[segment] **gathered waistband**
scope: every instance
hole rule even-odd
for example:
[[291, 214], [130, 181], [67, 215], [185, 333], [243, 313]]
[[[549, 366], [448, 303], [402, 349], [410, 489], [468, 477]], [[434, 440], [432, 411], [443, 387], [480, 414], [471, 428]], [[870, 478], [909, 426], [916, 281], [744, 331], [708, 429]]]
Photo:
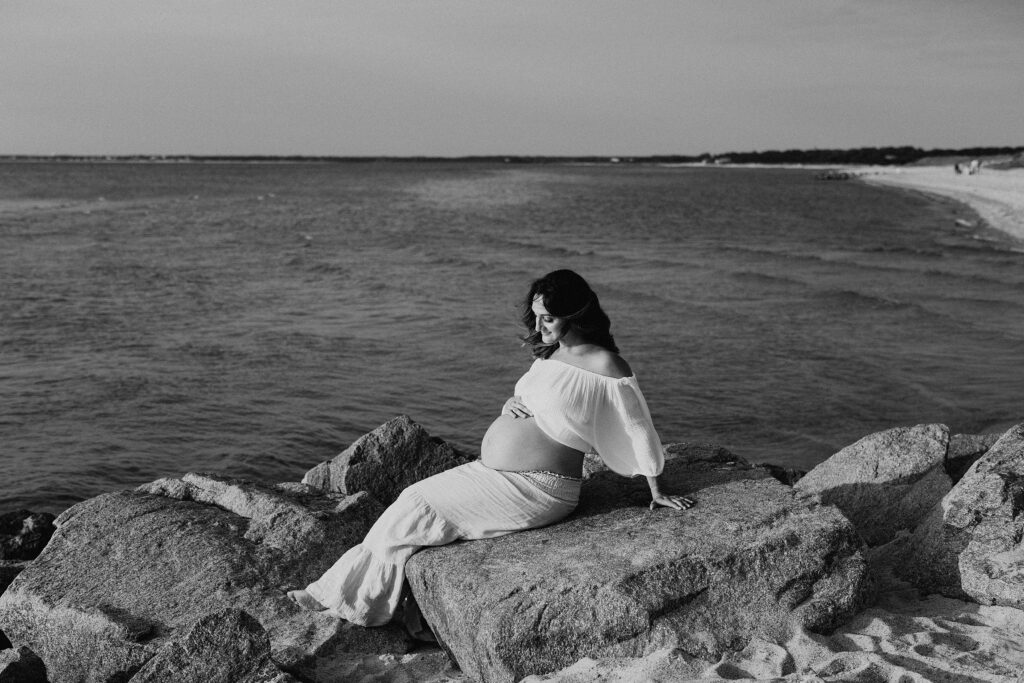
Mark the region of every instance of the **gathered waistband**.
[[574, 506], [579, 497], [582, 483], [582, 478], [571, 477], [548, 471], [530, 470], [532, 471], [507, 471], [503, 474], [514, 477], [520, 477], [536, 488], [564, 501], [569, 502]]
[[517, 474], [532, 475], [543, 475], [565, 480], [582, 482], [582, 477], [574, 477], [547, 470], [525, 470], [523, 471], [518, 471]]

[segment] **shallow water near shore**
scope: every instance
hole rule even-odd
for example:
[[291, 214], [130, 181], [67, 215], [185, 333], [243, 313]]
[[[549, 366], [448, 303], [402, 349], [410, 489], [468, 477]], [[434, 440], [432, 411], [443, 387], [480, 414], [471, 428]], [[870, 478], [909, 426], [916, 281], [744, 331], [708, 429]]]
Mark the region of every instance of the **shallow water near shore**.
[[0, 507], [56, 511], [92, 495], [195, 469], [272, 482], [292, 480], [395, 414], [407, 413], [434, 434], [472, 452], [530, 359], [518, 345], [517, 306], [530, 280], [554, 268], [571, 267], [591, 280], [611, 318], [617, 341], [637, 374], [663, 441], [715, 441], [750, 459], [807, 469], [863, 435], [891, 426], [940, 421], [963, 433], [994, 430], [1024, 419], [1024, 258], [1017, 243], [975, 224], [976, 216], [959, 204], [857, 182], [820, 182], [811, 171], [620, 166], [520, 166], [447, 163], [229, 164], [20, 164], [0, 164]]

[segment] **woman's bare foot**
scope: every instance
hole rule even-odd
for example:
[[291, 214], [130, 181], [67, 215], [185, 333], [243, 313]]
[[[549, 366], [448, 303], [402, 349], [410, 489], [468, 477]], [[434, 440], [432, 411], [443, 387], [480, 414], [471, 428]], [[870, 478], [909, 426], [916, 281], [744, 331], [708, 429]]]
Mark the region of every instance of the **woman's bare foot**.
[[321, 604], [305, 590], [294, 590], [287, 593], [290, 599], [304, 609], [310, 611], [323, 611], [328, 608]]

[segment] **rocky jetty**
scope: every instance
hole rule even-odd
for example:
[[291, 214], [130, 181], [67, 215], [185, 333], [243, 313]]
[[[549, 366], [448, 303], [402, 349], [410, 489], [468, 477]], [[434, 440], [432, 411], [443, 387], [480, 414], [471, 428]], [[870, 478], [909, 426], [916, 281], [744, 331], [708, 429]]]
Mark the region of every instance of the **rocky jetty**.
[[862, 537], [872, 546], [889, 542], [900, 530], [913, 529], [937, 501], [951, 489], [952, 481], [944, 466], [949, 445], [949, 429], [944, 425], [919, 425], [914, 427], [893, 429], [870, 435], [845, 448], [814, 468], [793, 487], [797, 492], [817, 496], [823, 504], [834, 505], [855, 524]]
[[416, 482], [453, 467], [468, 462], [474, 458], [459, 452], [440, 438], [432, 437], [408, 416], [400, 415], [360, 438], [334, 458], [318, 465], [305, 474], [302, 483], [320, 490], [347, 493], [370, 491], [386, 506], [394, 502], [403, 489]]
[[560, 669], [583, 657], [632, 656], [669, 646], [695, 658], [716, 659], [729, 649], [745, 647], [753, 638], [782, 639], [794, 623], [814, 631], [829, 631], [850, 618], [868, 602], [872, 591], [861, 541], [851, 524], [834, 508], [801, 502], [789, 487], [726, 452], [697, 447], [676, 449], [662, 476], [666, 488], [698, 498], [698, 506], [686, 512], [648, 508], [649, 492], [642, 478], [631, 480], [606, 472], [594, 473], [586, 484], [577, 512], [563, 523], [521, 534], [433, 549], [414, 556], [407, 569], [415, 598], [438, 638], [474, 681], [516, 681], [528, 675]]
[[319, 658], [408, 651], [410, 642], [398, 627], [368, 630], [300, 609], [287, 598], [284, 590], [313, 581], [345, 550], [358, 542], [383, 508], [367, 492], [349, 496], [308, 492], [300, 485], [274, 487], [191, 474], [181, 479], [160, 480], [135, 491], [106, 494], [72, 507], [56, 519], [57, 530], [46, 549], [0, 596], [0, 625], [13, 643], [27, 646], [44, 660], [51, 682], [127, 680], [171, 641], [187, 635], [206, 616], [230, 608], [242, 609], [258, 621], [270, 636], [272, 657], [279, 666], [308, 680], [330, 680], [318, 677]]
[[[35, 513], [25, 510], [0, 514], [0, 595], [13, 581], [42, 551], [49, 541], [55, 529], [53, 522], [55, 518], [51, 513]], [[10, 648], [11, 644], [0, 626], [0, 651]], [[5, 667], [0, 664], [0, 672]]]
[[202, 617], [182, 638], [168, 642], [130, 679], [131, 683], [300, 683], [295, 678], [280, 671], [272, 661], [269, 635], [258, 621], [242, 610], [230, 608]]
[[[398, 623], [367, 630], [293, 606], [284, 593], [317, 577], [361, 537], [401, 487], [467, 459], [404, 416], [383, 425], [307, 475], [304, 483], [268, 485], [194, 473], [87, 500], [59, 516], [47, 545], [46, 520], [22, 513], [0, 529], [0, 561], [19, 564], [17, 575], [0, 598], [0, 627], [14, 646], [0, 650], [0, 683], [11, 681], [230, 681], [272, 683], [347, 680], [489, 681], [540, 680], [557, 681], [663, 679], [883, 680], [901, 676], [1001, 681], [1024, 664], [999, 638], [1017, 639], [1024, 625], [1024, 553], [1020, 548], [1024, 471], [1024, 424], [999, 435], [951, 435], [943, 425], [903, 427], [864, 437], [806, 474], [750, 464], [715, 445], [677, 444], [669, 447], [664, 486], [699, 500], [690, 511], [650, 510], [646, 482], [618, 477], [590, 457], [580, 507], [560, 524], [493, 539], [426, 549], [409, 562], [410, 590], [441, 645], [418, 645]], [[919, 600], [919, 590], [951, 596]]]
[[931, 510], [911, 538], [906, 561], [899, 566], [898, 574], [927, 592], [937, 592], [948, 596], [968, 599], [984, 604], [1024, 608], [1024, 432], [1024, 425], [1019, 425], [1004, 434], [991, 448], [968, 469], [958, 483]]

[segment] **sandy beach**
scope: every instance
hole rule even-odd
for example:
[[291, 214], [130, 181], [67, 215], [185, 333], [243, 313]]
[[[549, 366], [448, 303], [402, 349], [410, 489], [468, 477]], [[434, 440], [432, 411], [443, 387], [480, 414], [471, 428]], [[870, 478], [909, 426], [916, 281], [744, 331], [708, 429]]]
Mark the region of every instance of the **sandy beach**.
[[[1024, 624], [1024, 612], [1009, 607], [983, 606], [933, 595], [922, 599], [911, 589], [884, 593], [879, 602], [828, 637], [799, 631], [786, 643], [778, 644], [754, 640], [743, 652], [726, 654], [718, 664], [705, 668], [697, 661], [686, 662], [672, 650], [661, 650], [643, 658], [599, 661], [587, 658], [554, 675], [529, 677], [524, 683], [587, 683], [598, 680], [607, 683], [630, 683], [634, 681], [675, 681], [679, 683], [702, 683], [730, 681], [772, 681], [776, 683], [839, 683], [857, 681], [1019, 683], [1024, 659], [1019, 635]], [[429, 683], [461, 683], [470, 679], [455, 677], [439, 668]]]
[[989, 225], [1024, 242], [1024, 169], [996, 170], [984, 169], [976, 175], [956, 174], [950, 166], [925, 166], [921, 167], [874, 167], [856, 170], [860, 178], [867, 182], [927, 192], [952, 198], [965, 203], [972, 207]]

